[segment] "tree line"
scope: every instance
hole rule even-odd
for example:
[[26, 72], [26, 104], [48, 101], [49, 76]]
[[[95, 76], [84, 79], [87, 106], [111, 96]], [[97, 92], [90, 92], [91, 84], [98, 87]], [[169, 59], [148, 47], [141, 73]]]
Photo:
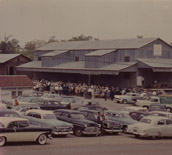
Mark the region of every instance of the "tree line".
[[70, 38], [72, 39], [63, 40], [59, 40], [54, 36], [50, 36], [48, 40], [47, 41], [43, 40], [33, 40], [25, 43], [24, 47], [21, 47], [18, 40], [11, 35], [7, 36], [4, 37], [0, 42], [0, 53], [8, 54], [9, 53], [19, 53], [24, 55], [32, 59], [33, 59], [33, 51], [42, 46], [48, 43], [53, 42], [58, 42], [75, 41], [83, 41], [94, 40], [98, 40], [98, 39], [91, 36], [87, 36], [82, 34], [81, 35], [74, 37]]

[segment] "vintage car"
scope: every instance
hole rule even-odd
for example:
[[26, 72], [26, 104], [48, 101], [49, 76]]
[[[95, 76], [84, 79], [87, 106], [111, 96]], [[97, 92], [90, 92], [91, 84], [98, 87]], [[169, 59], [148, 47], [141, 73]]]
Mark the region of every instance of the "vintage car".
[[20, 105], [12, 107], [12, 110], [16, 111], [19, 115], [20, 115], [31, 109], [40, 109], [40, 106], [35, 104], [23, 104], [25, 105]]
[[137, 93], [127, 93], [124, 95], [114, 95], [114, 99], [117, 103], [128, 104], [126, 103], [134, 104], [135, 104], [135, 103], [137, 99], [141, 99], [142, 98], [141, 94]]
[[[122, 131], [121, 127], [122, 127], [120, 123], [114, 120], [106, 119], [105, 119], [103, 123], [102, 129], [104, 133], [113, 134], [117, 135], [118, 133]], [[98, 123], [98, 118], [97, 120], [98, 115], [98, 111], [92, 110], [81, 110], [81, 111], [85, 116], [87, 119]]]
[[31, 124], [37, 125], [41, 125], [41, 126], [45, 127], [47, 126], [52, 128], [53, 129], [52, 134], [55, 135], [62, 136], [64, 137], [68, 135], [69, 134], [73, 133], [72, 131], [73, 125], [69, 123], [67, 123], [63, 121], [57, 120], [56, 116], [55, 115], [52, 111], [42, 110], [36, 109], [32, 109], [34, 110], [29, 110], [25, 113], [24, 113], [23, 117], [28, 119], [29, 120]]
[[144, 117], [150, 115], [150, 113], [149, 112], [139, 111], [131, 111], [133, 112], [129, 112], [130, 117], [134, 120], [139, 121]]
[[148, 113], [153, 116], [160, 116], [167, 117], [171, 119], [172, 119], [172, 113], [164, 111], [153, 111]]
[[102, 111], [109, 110], [107, 108], [100, 105], [94, 104], [88, 104], [83, 106], [82, 106], [77, 109], [77, 110], [81, 111], [82, 110], [94, 110], [102, 112]]
[[144, 99], [140, 100], [137, 100], [135, 104], [136, 106], [141, 107], [146, 107], [148, 109], [151, 104], [156, 103], [160, 103], [160, 98], [157, 96], [149, 96], [151, 97], [147, 97], [147, 98], [143, 100]]
[[40, 106], [40, 109], [45, 110], [50, 110], [63, 109], [67, 109], [67, 105], [63, 104], [61, 104], [58, 100], [54, 99], [46, 99], [42, 100], [39, 106]]
[[159, 116], [146, 116], [138, 123], [131, 125], [128, 126], [127, 132], [132, 134], [136, 136], [137, 137], [150, 137], [154, 138], [161, 137], [172, 137], [172, 120], [168, 118]]
[[167, 109], [165, 105], [163, 104], [158, 103], [154, 103], [150, 105], [148, 110], [150, 111], [148, 112], [155, 111], [167, 111]]
[[16, 111], [9, 109], [0, 109], [0, 117], [20, 117], [20, 116]]
[[108, 110], [106, 111], [105, 112], [105, 117], [110, 120], [115, 121], [121, 124], [122, 126], [123, 133], [124, 132], [126, 132], [127, 126], [138, 122], [138, 121], [132, 119], [128, 113], [123, 111], [116, 111]]
[[122, 110], [127, 112], [129, 113], [130, 112], [136, 111], [140, 111], [147, 112], [148, 111], [146, 107], [137, 107], [133, 106], [130, 106], [126, 107]]
[[58, 109], [60, 110], [55, 110], [54, 112], [57, 118], [63, 121], [65, 121], [73, 124], [73, 131], [76, 136], [89, 135], [100, 135], [101, 131], [100, 133], [100, 125], [92, 121], [86, 119], [83, 113], [78, 111], [65, 109]]
[[6, 145], [4, 144], [7, 142], [37, 142], [42, 145], [47, 143], [47, 138], [51, 139], [52, 138], [51, 136], [52, 130], [51, 128], [47, 128], [32, 126], [30, 125], [28, 120], [23, 118], [15, 117], [0, 117], [0, 146]]

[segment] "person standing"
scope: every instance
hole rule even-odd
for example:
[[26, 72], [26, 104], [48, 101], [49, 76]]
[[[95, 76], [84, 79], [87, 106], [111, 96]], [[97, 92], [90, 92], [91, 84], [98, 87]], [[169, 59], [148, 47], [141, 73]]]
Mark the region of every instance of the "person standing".
[[16, 98], [15, 102], [15, 106], [18, 106], [19, 104], [19, 103]]

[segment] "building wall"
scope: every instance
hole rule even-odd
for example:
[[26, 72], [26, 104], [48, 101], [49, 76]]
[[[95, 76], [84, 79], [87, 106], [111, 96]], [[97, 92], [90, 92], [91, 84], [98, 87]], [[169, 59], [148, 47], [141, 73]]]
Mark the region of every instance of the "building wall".
[[42, 59], [42, 67], [52, 67], [58, 65], [62, 63], [70, 62], [71, 61], [71, 57], [69, 52], [68, 52], [54, 56], [44, 56], [40, 59]]
[[101, 56], [86, 56], [85, 59], [85, 67], [88, 68], [99, 68], [105, 66], [109, 64], [112, 64], [114, 62], [115, 58], [115, 52], [112, 52], [105, 55]]
[[15, 75], [16, 73], [16, 69], [15, 67], [25, 63], [29, 62], [31, 61], [27, 58], [21, 55], [22, 56], [19, 56], [6, 62], [2, 64], [0, 64], [0, 75]]
[[34, 51], [34, 61], [38, 61], [41, 57], [41, 55], [51, 52], [52, 50], [48, 51]]
[[72, 50], [68, 51], [70, 52], [71, 61], [75, 61], [75, 58], [78, 57], [79, 57], [79, 61], [85, 61], [85, 54], [87, 54], [96, 50], [90, 50], [92, 49], [88, 50]]
[[162, 56], [157, 56], [160, 58], [165, 58], [169, 59], [172, 58], [172, 47], [171, 47], [159, 39], [139, 49], [138, 50], [137, 56], [138, 55], [136, 58], [154, 58], [158, 57], [154, 55], [154, 44], [158, 44], [162, 45]]
[[13, 99], [20, 95], [22, 95], [19, 93], [23, 93], [21, 94], [24, 95], [29, 95], [33, 93], [33, 89], [31, 87], [29, 88], [23, 88], [25, 87], [21, 88], [16, 88], [18, 87], [14, 88], [1, 88], [2, 91], [1, 92], [2, 99]]

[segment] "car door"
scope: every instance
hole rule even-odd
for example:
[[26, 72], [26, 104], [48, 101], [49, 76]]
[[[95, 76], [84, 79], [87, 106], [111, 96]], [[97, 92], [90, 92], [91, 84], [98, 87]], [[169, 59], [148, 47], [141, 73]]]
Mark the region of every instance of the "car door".
[[20, 130], [18, 126], [18, 121], [13, 121], [9, 123], [7, 127], [8, 133], [8, 141], [12, 141], [10, 142], [15, 141], [20, 141], [20, 137], [21, 139], [20, 134]]
[[162, 119], [158, 121], [157, 126], [159, 130], [159, 134], [162, 136], [166, 136], [169, 134], [167, 133], [168, 131], [166, 123], [166, 120], [164, 119]]
[[166, 130], [165, 128], [166, 132], [166, 136], [172, 136], [172, 120], [168, 119], [166, 121]]

